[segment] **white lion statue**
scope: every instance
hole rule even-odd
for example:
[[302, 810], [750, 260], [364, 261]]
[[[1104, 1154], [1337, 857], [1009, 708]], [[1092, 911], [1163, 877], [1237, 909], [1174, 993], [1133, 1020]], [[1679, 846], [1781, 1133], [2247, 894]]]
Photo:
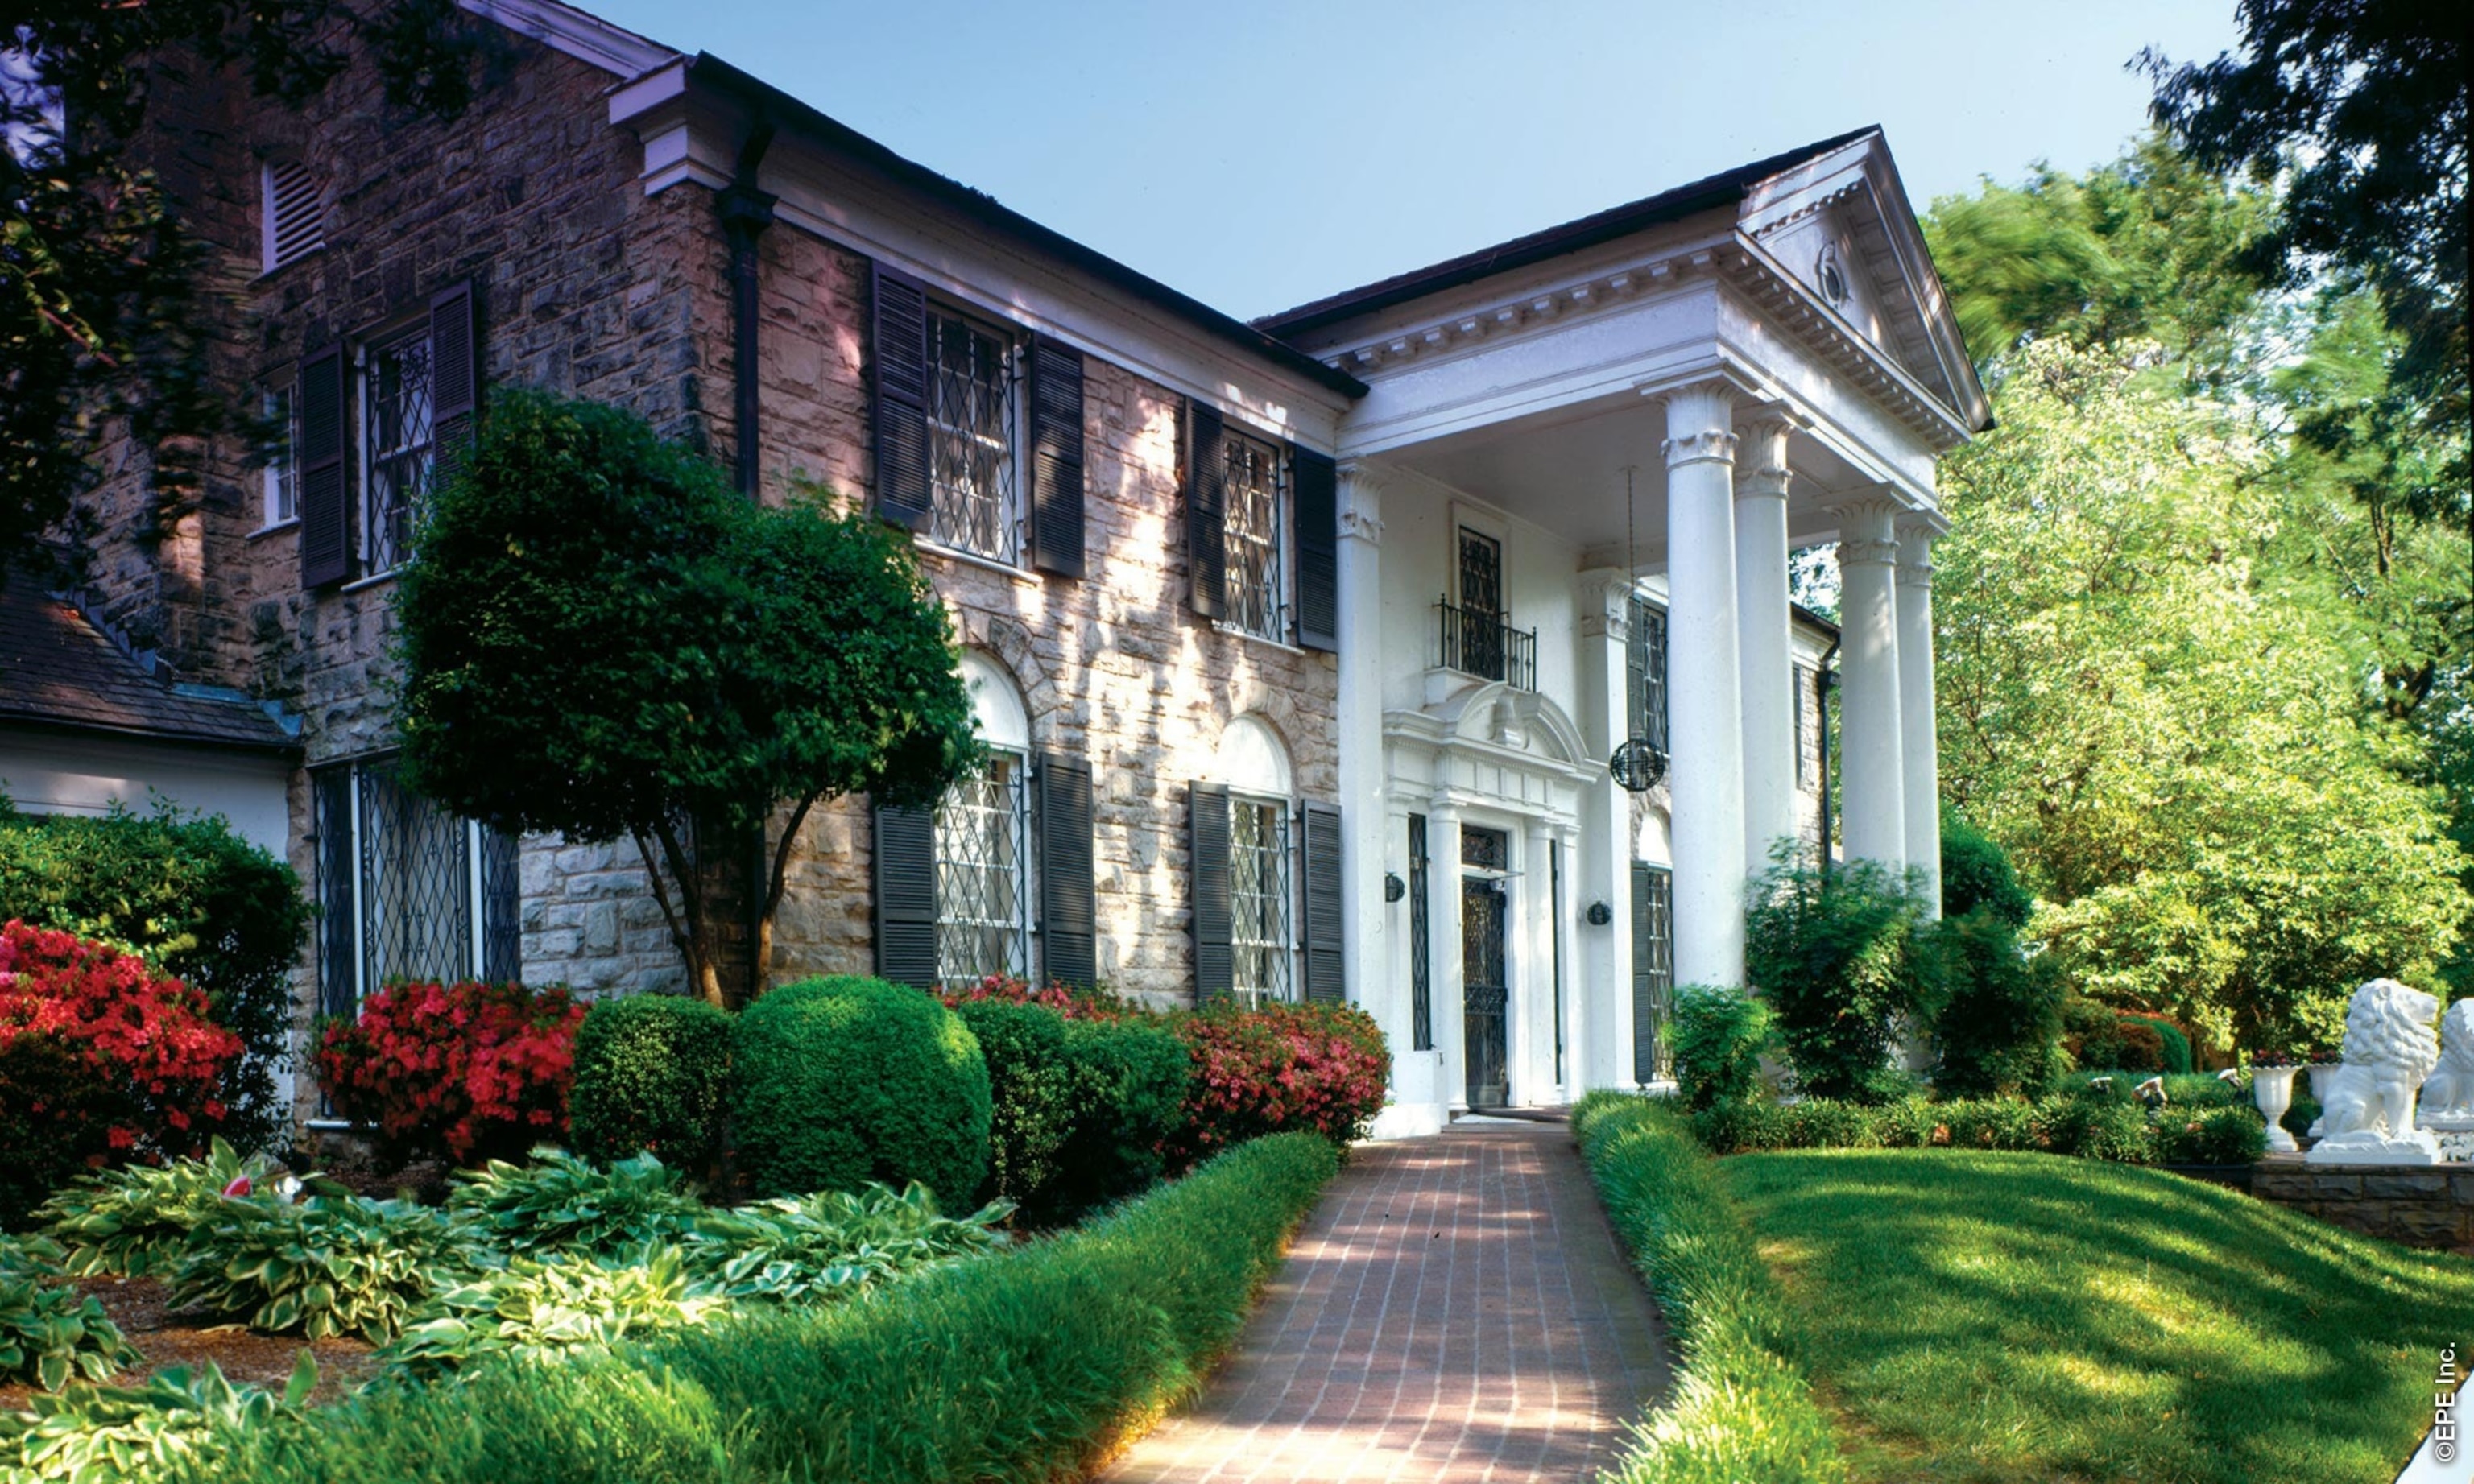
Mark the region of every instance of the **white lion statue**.
[[2421, 1086], [2421, 1124], [2429, 1129], [2474, 1130], [2474, 998], [2451, 1005], [2441, 1021], [2441, 1048], [2437, 1068]]
[[2439, 1153], [2432, 1134], [2414, 1128], [2415, 1094], [2439, 1058], [2432, 1025], [2440, 1008], [2435, 997], [2385, 978], [2363, 985], [2350, 1001], [2342, 1048], [2343, 1062], [2327, 1082], [2318, 1130], [2322, 1139], [2308, 1157], [2316, 1162], [2438, 1162]]

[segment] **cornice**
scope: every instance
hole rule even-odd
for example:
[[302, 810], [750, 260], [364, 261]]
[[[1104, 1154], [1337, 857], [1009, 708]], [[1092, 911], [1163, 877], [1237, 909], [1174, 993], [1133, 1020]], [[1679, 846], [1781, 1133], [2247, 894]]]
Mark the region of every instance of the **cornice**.
[[1725, 279], [1799, 340], [1814, 350], [1831, 368], [1940, 452], [1966, 442], [1968, 431], [1956, 414], [1875, 345], [1846, 327], [1843, 321], [1750, 237], [1739, 237], [1734, 248], [1722, 255], [1720, 270]]
[[681, 54], [582, 11], [551, 0], [456, 0], [460, 9], [497, 23], [564, 54], [616, 75], [623, 83], [680, 58]]
[[1493, 300], [1480, 305], [1347, 342], [1321, 353], [1325, 364], [1363, 377], [1410, 361], [1432, 359], [1528, 327], [1595, 315], [1692, 280], [1710, 278], [1719, 266], [1720, 244], [1704, 240]]

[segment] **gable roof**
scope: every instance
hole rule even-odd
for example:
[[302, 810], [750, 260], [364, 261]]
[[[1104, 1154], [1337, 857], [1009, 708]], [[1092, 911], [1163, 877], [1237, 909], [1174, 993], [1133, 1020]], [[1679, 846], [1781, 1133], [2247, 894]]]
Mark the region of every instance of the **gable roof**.
[[71, 604], [43, 591], [20, 574], [0, 585], [0, 725], [25, 723], [81, 731], [274, 752], [293, 751], [298, 743], [268, 713], [243, 694], [164, 684]]
[[1302, 334], [1348, 319], [1579, 251], [1743, 200], [1751, 186], [1793, 165], [1879, 133], [1879, 126], [1869, 126], [1758, 160], [1662, 192], [1254, 320], [1255, 327], [1282, 337]]

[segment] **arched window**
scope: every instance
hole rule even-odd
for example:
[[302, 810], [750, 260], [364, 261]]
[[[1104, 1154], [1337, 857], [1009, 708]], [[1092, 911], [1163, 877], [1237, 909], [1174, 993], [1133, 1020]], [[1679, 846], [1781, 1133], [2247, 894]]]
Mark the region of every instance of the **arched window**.
[[1227, 789], [1231, 993], [1252, 1003], [1295, 999], [1296, 901], [1291, 827], [1294, 811], [1292, 774], [1286, 750], [1268, 724], [1249, 715], [1233, 720], [1224, 734], [1216, 760], [1215, 774]]
[[1010, 677], [997, 664], [976, 652], [965, 652], [959, 669], [972, 702], [976, 732], [990, 749], [986, 765], [976, 774], [949, 788], [934, 815], [938, 979], [949, 986], [965, 986], [990, 975], [1031, 976], [1031, 810], [1029, 781], [1030, 735], [1028, 713]]

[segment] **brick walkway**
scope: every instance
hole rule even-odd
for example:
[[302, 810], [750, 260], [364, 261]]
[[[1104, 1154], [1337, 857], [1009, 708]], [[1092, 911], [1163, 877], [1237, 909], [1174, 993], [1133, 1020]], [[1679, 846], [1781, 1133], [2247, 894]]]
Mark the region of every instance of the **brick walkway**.
[[1667, 1383], [1665, 1346], [1656, 1312], [1621, 1254], [1564, 1125], [1462, 1124], [1434, 1138], [1360, 1147], [1312, 1215], [1233, 1355], [1192, 1408], [1138, 1442], [1102, 1477], [1108, 1484], [1335, 1484], [1363, 1481], [1582, 1481], [1620, 1449], [1628, 1421]]

